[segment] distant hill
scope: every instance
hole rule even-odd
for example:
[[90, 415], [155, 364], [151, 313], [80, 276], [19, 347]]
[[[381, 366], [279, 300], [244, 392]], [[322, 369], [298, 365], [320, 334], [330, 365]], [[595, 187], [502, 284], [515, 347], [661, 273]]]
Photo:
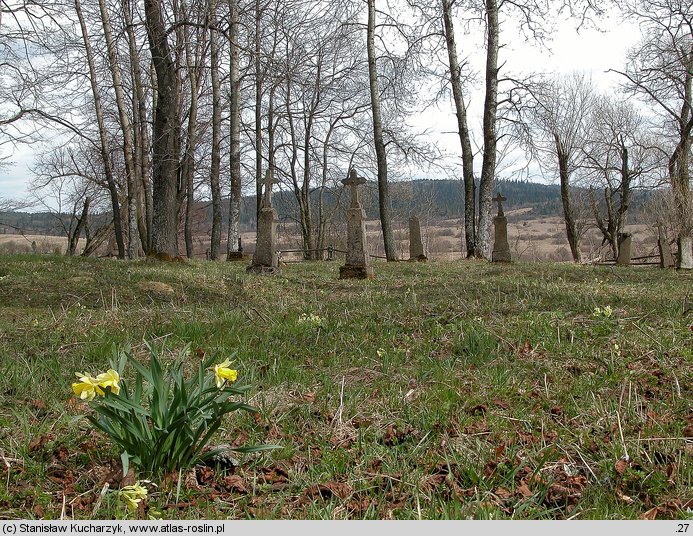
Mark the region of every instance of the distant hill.
[[[463, 215], [464, 194], [462, 181], [450, 180], [416, 180], [390, 184], [394, 219], [405, 219], [414, 214], [424, 214], [431, 219], [448, 219], [459, 218]], [[504, 181], [496, 184], [494, 195], [500, 191], [507, 200], [503, 207], [509, 211], [522, 208], [531, 208], [515, 218], [530, 219], [541, 217], [562, 216], [562, 206], [559, 186], [522, 181]], [[35, 213], [21, 212], [0, 212], [0, 234], [26, 233], [64, 236], [64, 229], [69, 227], [70, 215], [44, 212]], [[282, 220], [293, 219], [297, 211], [295, 198], [292, 192], [284, 190], [273, 193], [273, 202]], [[364, 185], [361, 199], [368, 218], [378, 219], [377, 185], [373, 182]], [[255, 228], [255, 196], [248, 196], [243, 199], [241, 225], [246, 229]], [[635, 192], [631, 211], [635, 214], [647, 199], [648, 192]], [[327, 210], [333, 209], [341, 191], [329, 190], [324, 195]], [[211, 204], [200, 201], [198, 211], [206, 215], [207, 223], [211, 225]], [[92, 216], [93, 220], [108, 220], [108, 214]], [[225, 216], [228, 211], [228, 199], [223, 210]], [[348, 199], [342, 198], [342, 205], [348, 204]]]

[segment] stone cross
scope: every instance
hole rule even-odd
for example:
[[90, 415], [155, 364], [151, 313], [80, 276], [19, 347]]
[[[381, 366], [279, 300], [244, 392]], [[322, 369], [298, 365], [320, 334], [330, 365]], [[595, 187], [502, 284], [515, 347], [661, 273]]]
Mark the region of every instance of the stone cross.
[[256, 245], [252, 260], [252, 264], [246, 268], [247, 273], [266, 274], [273, 274], [279, 272], [279, 264], [278, 254], [276, 250], [278, 217], [276, 209], [272, 207], [271, 200], [271, 193], [273, 182], [271, 169], [268, 169], [265, 176], [265, 190], [257, 224]]
[[341, 181], [345, 186], [349, 186], [351, 190], [351, 205], [347, 211], [347, 245], [346, 262], [344, 266], [340, 267], [340, 279], [356, 278], [361, 279], [373, 279], [373, 269], [369, 264], [369, 259], [365, 221], [365, 212], [360, 205], [358, 195], [358, 186], [365, 183], [366, 179], [357, 175], [356, 171], [352, 168], [349, 172], [348, 177]]
[[502, 202], [507, 200], [507, 198], [503, 197], [499, 192], [495, 198], [493, 198], [493, 201], [496, 201], [498, 204], [498, 216], [504, 216], [504, 214], [502, 206]]
[[262, 207], [271, 207], [272, 190], [272, 186], [278, 182], [274, 180], [272, 171], [268, 168], [265, 174], [264, 181], [264, 193], [262, 201]]
[[360, 203], [358, 193], [358, 186], [367, 182], [367, 181], [364, 177], [358, 176], [356, 170], [352, 167], [347, 178], [340, 181], [346, 186], [350, 186], [351, 192], [351, 208], [360, 208]]

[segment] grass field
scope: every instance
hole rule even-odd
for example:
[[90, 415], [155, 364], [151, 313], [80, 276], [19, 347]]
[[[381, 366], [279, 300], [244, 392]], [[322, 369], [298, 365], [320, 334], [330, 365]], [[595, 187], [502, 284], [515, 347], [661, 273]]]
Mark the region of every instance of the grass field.
[[[292, 519], [565, 519], [693, 518], [693, 309], [693, 274], [647, 268], [582, 267], [563, 264], [494, 265], [477, 261], [377, 264], [375, 281], [338, 281], [338, 262], [290, 264], [277, 277], [246, 276], [244, 264], [204, 262], [167, 263], [22, 255], [0, 257], [0, 518], [122, 518], [130, 516], [193, 519], [255, 518]], [[70, 393], [75, 371], [105, 371], [113, 346], [130, 345], [144, 360], [145, 340], [173, 355], [189, 345], [191, 365], [207, 354], [218, 354], [220, 361], [233, 354], [240, 382], [251, 385], [247, 401], [259, 410], [257, 414], [234, 414], [221, 427], [217, 443], [281, 445], [279, 450], [239, 456], [237, 468], [197, 467], [194, 471], [157, 478], [145, 503], [132, 515], [117, 500], [119, 452], [81, 416], [90, 409]]]

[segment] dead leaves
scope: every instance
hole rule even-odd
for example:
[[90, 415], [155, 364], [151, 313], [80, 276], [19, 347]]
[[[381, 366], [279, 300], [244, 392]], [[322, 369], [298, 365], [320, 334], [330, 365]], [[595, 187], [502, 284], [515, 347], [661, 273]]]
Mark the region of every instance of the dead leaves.
[[399, 428], [395, 425], [389, 424], [382, 438], [382, 442], [386, 445], [391, 447], [403, 443], [408, 440], [414, 439], [420, 437], [420, 433], [415, 429], [408, 425], [403, 428]]
[[55, 436], [52, 434], [44, 434], [35, 437], [29, 442], [28, 449], [30, 453], [35, 454], [42, 450], [45, 445], [49, 442], [54, 440]]
[[346, 500], [353, 492], [351, 485], [345, 482], [338, 482], [334, 481], [321, 484], [315, 484], [308, 487], [305, 492], [306, 497], [314, 499], [319, 497], [323, 499], [328, 500], [334, 497], [342, 501]]
[[248, 494], [248, 489], [245, 482], [241, 476], [235, 475], [230, 475], [223, 478], [221, 484], [227, 492], [231, 493]]
[[651, 508], [639, 516], [639, 520], [654, 520], [658, 518], [672, 519], [683, 518], [683, 517], [689, 508], [693, 507], [693, 499], [686, 500], [684, 499], [673, 499], [655, 507]]
[[614, 467], [616, 471], [619, 475], [623, 475], [626, 470], [629, 466], [629, 462], [622, 458], [615, 463]]

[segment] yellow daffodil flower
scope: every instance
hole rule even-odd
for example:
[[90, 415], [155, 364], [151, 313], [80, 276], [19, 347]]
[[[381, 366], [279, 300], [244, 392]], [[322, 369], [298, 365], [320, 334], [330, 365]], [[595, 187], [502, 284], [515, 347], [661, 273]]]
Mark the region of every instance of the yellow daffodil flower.
[[214, 365], [213, 369], [215, 374], [216, 384], [217, 388], [221, 388], [226, 380], [233, 382], [237, 380], [237, 370], [235, 370], [228, 368], [231, 363], [232, 362], [227, 360], [219, 364]]
[[121, 489], [119, 493], [121, 500], [125, 501], [129, 509], [133, 511], [137, 508], [142, 499], [147, 498], [147, 489], [141, 485], [138, 480], [134, 485], [126, 486]]
[[88, 375], [80, 373], [75, 374], [79, 378], [79, 382], [71, 384], [74, 394], [83, 400], [91, 400], [98, 394], [103, 397], [104, 393], [97, 381], [97, 380]]
[[110, 369], [105, 373], [100, 374], [96, 377], [96, 381], [101, 388], [110, 387], [112, 393], [117, 395], [119, 393], [120, 389], [119, 383], [120, 379], [118, 372], [112, 369]]

